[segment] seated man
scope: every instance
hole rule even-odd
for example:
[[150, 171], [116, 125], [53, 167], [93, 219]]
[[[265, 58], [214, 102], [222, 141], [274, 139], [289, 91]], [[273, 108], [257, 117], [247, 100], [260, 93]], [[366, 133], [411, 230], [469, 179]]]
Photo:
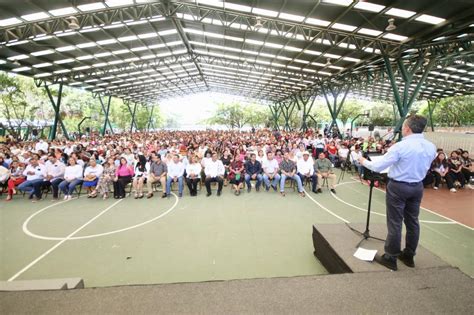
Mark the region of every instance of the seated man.
[[250, 181], [252, 180], [256, 180], [256, 185], [255, 187], [257, 192], [259, 191], [261, 183], [262, 183], [262, 166], [260, 162], [256, 160], [256, 154], [252, 153], [250, 157], [250, 160], [245, 163], [245, 179], [247, 187], [247, 191], [250, 192], [251, 190], [251, 185]]
[[26, 180], [18, 186], [19, 191], [29, 192], [29, 199], [33, 199], [33, 196], [36, 196], [36, 201], [41, 199], [40, 185], [36, 185], [39, 183], [42, 183], [46, 174], [46, 169], [44, 165], [39, 164], [37, 156], [33, 156], [29, 161], [28, 165], [23, 172], [23, 175], [26, 176]]
[[221, 160], [218, 160], [218, 156], [216, 152], [214, 152], [211, 159], [206, 162], [204, 171], [205, 175], [205, 184], [207, 192], [207, 197], [211, 196], [212, 192], [211, 191], [211, 182], [218, 182], [218, 187], [217, 196], [220, 196], [222, 191], [223, 181], [225, 170], [224, 166]]
[[318, 158], [315, 162], [314, 166], [314, 170], [317, 174], [318, 179], [317, 184], [317, 193], [322, 193], [321, 186], [322, 180], [323, 178], [327, 178], [330, 186], [331, 192], [336, 193], [335, 188], [336, 175], [334, 174], [332, 169], [333, 167], [331, 161], [327, 159], [324, 153], [320, 153]]
[[179, 155], [174, 153], [172, 162], [168, 165], [168, 173], [166, 185], [166, 196], [169, 196], [171, 192], [171, 186], [172, 182], [178, 182], [178, 189], [179, 197], [182, 197], [184, 185], [183, 178], [184, 173], [185, 169], [184, 164], [180, 161], [179, 156]]
[[305, 151], [303, 154], [303, 158], [299, 160], [298, 159], [297, 166], [298, 175], [300, 178], [303, 185], [306, 179], [310, 179], [311, 180], [312, 188], [312, 192], [316, 194], [317, 177], [315, 173], [314, 175], [314, 164], [313, 159], [309, 157], [309, 152]]
[[262, 166], [263, 170], [263, 180], [265, 185], [266, 191], [268, 191], [270, 187], [270, 182], [271, 180], [271, 185], [275, 192], [277, 189], [277, 184], [280, 180], [280, 175], [278, 174], [279, 170], [279, 166], [277, 160], [273, 158], [273, 153], [268, 151], [267, 155], [267, 159], [265, 160], [264, 161]]
[[51, 154], [48, 158], [49, 161], [46, 164], [46, 176], [44, 180], [43, 185], [52, 187], [53, 195], [53, 199], [56, 200], [58, 199], [59, 191], [59, 185], [64, 179], [65, 168], [66, 168], [65, 164], [58, 160], [54, 154]]
[[159, 181], [161, 184], [163, 191], [162, 198], [165, 198], [167, 196], [165, 191], [167, 174], [168, 171], [167, 166], [161, 159], [161, 154], [155, 155], [154, 153], [152, 156], [152, 162], [151, 162], [147, 177], [147, 198], [153, 197], [152, 183], [153, 184]]
[[290, 159], [288, 150], [284, 154], [284, 158], [283, 160], [280, 164], [281, 175], [280, 184], [280, 195], [285, 196], [284, 188], [286, 179], [289, 178], [293, 179], [297, 183], [298, 191], [303, 198], [305, 195], [300, 177], [296, 175], [296, 163]]

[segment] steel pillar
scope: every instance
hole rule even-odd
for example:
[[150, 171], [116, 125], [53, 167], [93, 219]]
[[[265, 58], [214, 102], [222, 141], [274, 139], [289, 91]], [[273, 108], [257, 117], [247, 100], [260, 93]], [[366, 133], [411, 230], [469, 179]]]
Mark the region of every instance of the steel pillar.
[[434, 132], [434, 126], [433, 117], [433, 113], [436, 107], [439, 103], [440, 100], [438, 99], [434, 99], [432, 100], [428, 100], [428, 105], [429, 119], [430, 123], [431, 131]]
[[44, 87], [50, 100], [51, 104], [53, 107], [55, 113], [53, 125], [50, 132], [49, 136], [49, 140], [53, 140], [56, 138], [57, 128], [58, 123], [60, 124], [65, 138], [69, 140], [69, 137], [65, 126], [60, 116], [60, 108], [62, 97], [63, 83], [59, 83], [58, 96], [56, 102], [54, 99], [48, 85], [45, 84]]
[[[412, 105], [419, 93], [430, 71], [433, 67], [436, 61], [434, 58], [429, 60], [427, 64], [424, 65], [425, 59], [422, 55], [413, 66], [408, 67], [403, 63], [403, 59], [399, 58], [396, 61], [396, 65], [404, 84], [403, 91], [400, 95], [398, 83], [396, 81], [396, 77], [392, 65], [388, 56], [384, 55], [384, 62], [394, 95], [395, 103], [397, 107], [400, 117], [395, 125], [395, 134], [399, 132], [399, 138], [401, 138], [401, 128]], [[423, 72], [421, 77], [417, 83], [413, 92], [411, 95], [409, 89], [413, 81], [414, 74], [420, 71]]]
[[106, 130], [108, 125], [111, 132], [112, 133], [113, 133], [113, 129], [109, 119], [110, 108], [111, 102], [111, 96], [108, 96], [107, 104], [107, 108], [105, 105], [103, 101], [101, 96], [99, 94], [99, 101], [100, 103], [105, 116], [104, 120], [104, 124], [102, 129], [101, 131], [101, 135], [104, 136], [106, 132]]
[[127, 102], [125, 102], [125, 104], [127, 107], [131, 115], [132, 120], [131, 121], [130, 132], [133, 132], [133, 128], [134, 126], [136, 131], [138, 128], [135, 119], [136, 115], [137, 103], [134, 103], [134, 106], [133, 111], [131, 108], [129, 103]]
[[271, 104], [273, 105], [269, 105], [269, 106], [272, 116], [275, 130], [279, 130], [279, 118], [280, 118], [282, 113], [281, 106], [282, 105], [276, 104]]
[[291, 101], [284, 101], [280, 103], [280, 106], [281, 112], [283, 115], [285, 121], [284, 130], [287, 131], [291, 131], [290, 120], [294, 110], [296, 106], [296, 102], [293, 100], [289, 100]]
[[[352, 84], [339, 84], [327, 83], [326, 86], [322, 83], [321, 88], [327, 104], [332, 120], [329, 130], [332, 130], [333, 126], [336, 126], [337, 130], [339, 130], [337, 123], [337, 118], [341, 110], [346, 98]], [[332, 104], [329, 99], [328, 94], [329, 93], [333, 96]], [[341, 94], [343, 92], [343, 98], [338, 102], [338, 98]]]
[[[303, 96], [302, 94], [298, 94], [294, 97], [298, 110], [303, 110], [302, 119], [302, 124], [300, 128], [303, 131], [307, 131], [308, 128], [307, 123], [307, 119], [310, 113], [314, 103], [316, 97], [311, 96]], [[311, 100], [312, 97], [312, 102]]]
[[152, 125], [154, 130], [155, 128], [153, 121], [153, 115], [155, 106], [152, 106], [151, 110], [148, 117], [147, 128], [146, 126], [147, 131], [147, 133]]

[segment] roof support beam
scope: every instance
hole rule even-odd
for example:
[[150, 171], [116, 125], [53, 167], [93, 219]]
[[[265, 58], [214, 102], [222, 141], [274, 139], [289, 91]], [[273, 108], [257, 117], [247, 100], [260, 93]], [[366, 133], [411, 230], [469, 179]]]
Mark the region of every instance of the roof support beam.
[[[400, 116], [398, 121], [395, 126], [395, 133], [399, 133], [399, 137], [401, 138], [401, 127], [412, 105], [419, 93], [430, 71], [436, 63], [436, 58], [430, 59], [426, 65], [424, 65], [425, 61], [424, 56], [420, 55], [418, 60], [414, 66], [410, 69], [405, 66], [403, 59], [399, 58], [396, 61], [397, 68], [401, 75], [402, 81], [404, 84], [403, 93], [400, 95], [398, 83], [397, 83], [392, 65], [388, 56], [383, 55], [385, 66], [390, 80], [394, 97]], [[422, 70], [422, 74], [417, 83], [414, 90], [410, 96], [410, 87], [414, 79], [414, 74]]]
[[58, 95], [56, 101], [54, 99], [50, 89], [49, 90], [49, 86], [45, 84], [44, 87], [50, 100], [52, 106], [54, 110], [55, 115], [54, 116], [54, 120], [53, 125], [50, 131], [49, 138], [49, 140], [53, 140], [56, 138], [57, 128], [58, 123], [60, 124], [63, 132], [63, 136], [67, 139], [69, 140], [69, 137], [65, 126], [60, 115], [60, 108], [61, 104], [63, 87], [63, 83], [59, 83]]
[[269, 105], [270, 111], [272, 115], [274, 126], [275, 130], [279, 130], [279, 119], [282, 113], [281, 107], [282, 106], [278, 103], [274, 104], [271, 104]]
[[430, 123], [431, 131], [434, 132], [434, 126], [433, 117], [433, 113], [436, 107], [439, 103], [440, 100], [438, 99], [432, 99], [434, 100], [429, 100], [427, 101], [428, 105], [429, 119]]
[[[337, 118], [343, 106], [348, 93], [351, 87], [350, 83], [343, 84], [338, 84], [331, 82], [321, 85], [321, 89], [325, 98], [332, 120], [329, 130], [332, 130], [333, 126], [334, 126], [339, 130], [337, 123]], [[332, 96], [332, 104], [328, 96], [329, 92]], [[343, 95], [342, 99], [338, 102], [338, 96]]]
[[113, 135], [113, 129], [109, 119], [109, 115], [110, 111], [111, 100], [112, 96], [109, 95], [108, 97], [107, 104], [107, 108], [105, 105], [102, 99], [102, 97], [100, 94], [98, 97], [101, 105], [102, 111], [103, 111], [105, 116], [104, 120], [104, 124], [102, 129], [101, 132], [101, 136], [104, 136], [106, 132], [107, 126], [109, 126], [110, 131]]

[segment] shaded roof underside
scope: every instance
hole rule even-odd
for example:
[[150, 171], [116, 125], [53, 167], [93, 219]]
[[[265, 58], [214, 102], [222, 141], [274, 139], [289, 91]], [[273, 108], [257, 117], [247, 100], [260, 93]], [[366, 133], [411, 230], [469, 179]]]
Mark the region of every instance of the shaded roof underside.
[[[429, 99], [474, 93], [474, 60], [472, 46], [474, 24], [474, 9], [470, 0], [428, 0], [406, 1], [377, 0], [365, 1], [337, 0], [315, 0], [189, 1], [112, 0], [103, 2], [81, 1], [37, 0], [28, 2], [12, 1], [0, 5], [0, 69], [10, 71], [53, 83], [61, 82], [105, 95], [111, 95], [134, 102], [153, 104], [159, 99], [209, 90], [241, 95], [269, 102], [279, 101], [301, 91], [321, 96], [321, 84], [329, 82], [351, 83], [351, 93], [361, 97], [390, 100], [394, 95], [384, 67], [382, 53], [389, 55], [395, 67], [396, 58], [401, 58], [407, 67], [423, 61], [409, 89], [414, 90], [430, 58], [438, 56], [434, 66], [421, 88], [419, 99]], [[68, 28], [69, 16], [76, 16], [81, 28], [76, 31]], [[395, 18], [396, 30], [389, 32], [385, 31], [389, 18]], [[395, 71], [401, 92], [404, 88], [401, 71]], [[257, 17], [261, 18], [262, 28], [255, 27]]]

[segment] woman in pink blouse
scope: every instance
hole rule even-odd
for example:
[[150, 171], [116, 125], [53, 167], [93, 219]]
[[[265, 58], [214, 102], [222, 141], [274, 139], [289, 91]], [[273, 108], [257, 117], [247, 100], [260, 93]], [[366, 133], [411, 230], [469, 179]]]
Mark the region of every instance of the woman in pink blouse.
[[132, 166], [128, 164], [126, 159], [123, 157], [120, 158], [120, 163], [115, 172], [115, 178], [113, 183], [114, 189], [114, 199], [121, 199], [125, 198], [125, 188], [128, 184], [132, 182], [132, 178], [134, 175], [134, 171]]

